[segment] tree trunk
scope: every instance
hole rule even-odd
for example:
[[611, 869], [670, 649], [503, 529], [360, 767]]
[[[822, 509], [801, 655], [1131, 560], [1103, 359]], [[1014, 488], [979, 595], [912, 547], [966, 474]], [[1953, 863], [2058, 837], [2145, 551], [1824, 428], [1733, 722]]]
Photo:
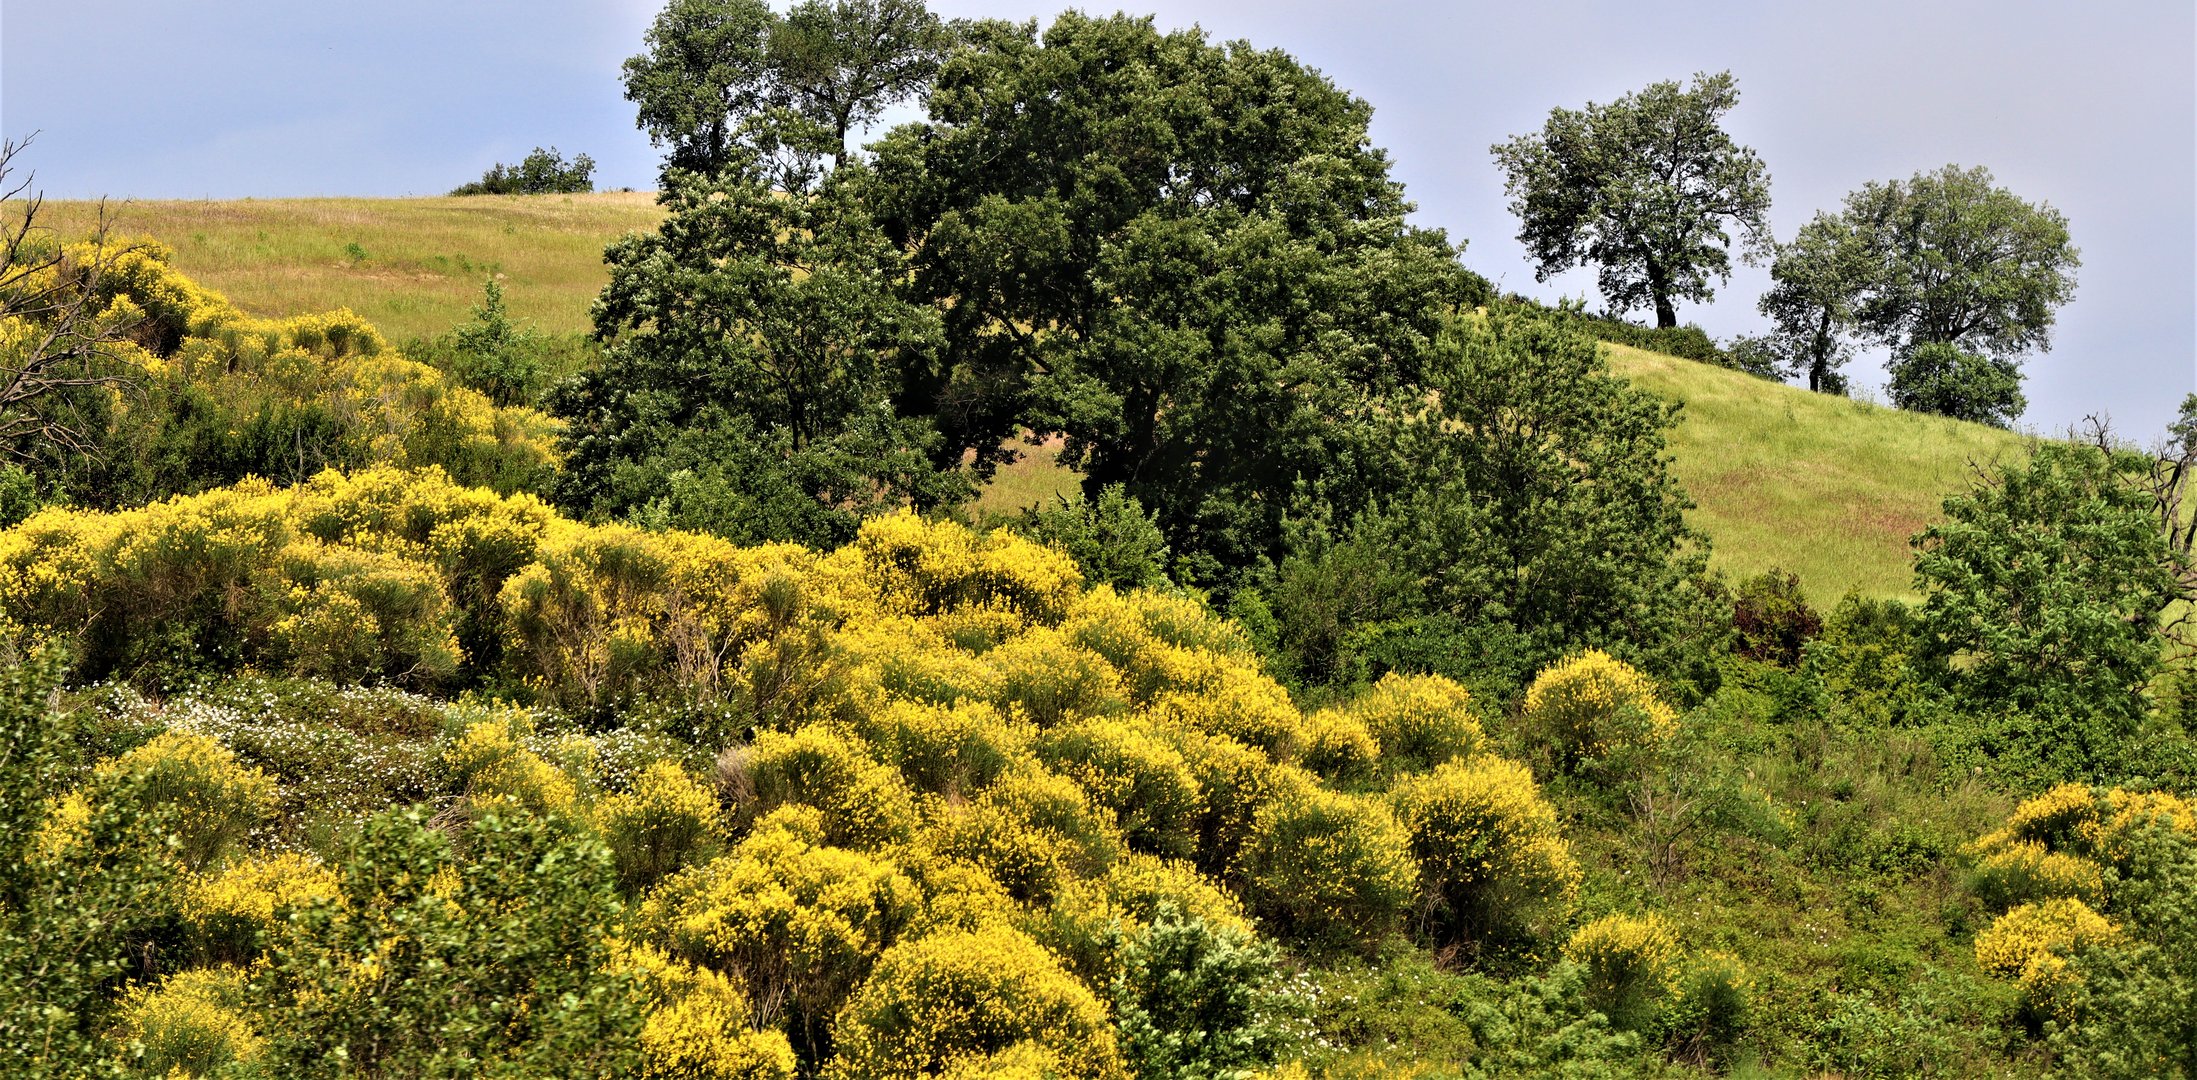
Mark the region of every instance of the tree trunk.
[[1655, 304], [1658, 329], [1672, 328], [1677, 326], [1675, 309], [1668, 297], [1659, 291], [1655, 296]]

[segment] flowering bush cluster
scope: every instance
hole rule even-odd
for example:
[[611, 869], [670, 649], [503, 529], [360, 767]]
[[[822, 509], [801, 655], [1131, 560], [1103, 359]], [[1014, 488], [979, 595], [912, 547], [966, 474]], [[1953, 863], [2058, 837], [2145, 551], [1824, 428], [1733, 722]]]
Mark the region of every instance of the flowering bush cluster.
[[1564, 768], [1610, 772], [1633, 771], [1678, 733], [1677, 713], [1661, 699], [1650, 679], [1635, 668], [1597, 649], [1568, 658], [1539, 673], [1527, 691], [1524, 722], [1552, 748]]
[[[63, 847], [103, 798], [160, 799], [177, 811], [172, 915], [189, 970], [243, 972], [236, 1005], [132, 989], [144, 1017], [192, 1015], [191, 1047], [158, 1051], [187, 1070], [372, 1042], [390, 1062], [453, 1038], [595, 1039], [600, 1063], [665, 1076], [1126, 1075], [1110, 1002], [1157, 947], [1257, 967], [1264, 933], [1310, 948], [1372, 952], [1393, 934], [1545, 936], [1568, 917], [1580, 871], [1526, 768], [1492, 755], [1461, 687], [1440, 678], [1391, 677], [1360, 698], [1308, 718], [1266, 673], [1242, 631], [1187, 596], [1086, 587], [1067, 556], [1017, 537], [899, 515], [872, 520], [849, 546], [829, 553], [566, 520], [533, 499], [460, 486], [442, 471], [379, 467], [283, 489], [257, 482], [114, 514], [51, 509], [0, 536], [0, 596], [19, 646], [72, 637], [88, 674], [265, 672], [154, 701], [120, 684], [97, 692], [115, 731], [168, 729], [92, 771], [43, 826], [42, 845]], [[1140, 1059], [1254, 1062], [1280, 1049], [1263, 990], [1214, 1009], [1244, 1032], [1174, 1029], [1173, 1006], [1140, 1005], [1133, 1050]], [[332, 810], [276, 820], [288, 789], [341, 769], [391, 744], [433, 747], [401, 784], [370, 767], [356, 789], [441, 804], [432, 819]], [[439, 984], [499, 934], [527, 934], [534, 963], [555, 965], [564, 988], [514, 989], [510, 1001]], [[474, 1010], [401, 1035], [397, 996], [454, 994]], [[380, 681], [381, 689], [315, 690], [307, 676]], [[446, 703], [428, 695], [468, 684], [488, 688]]]
[[2001, 827], [1968, 845], [1977, 865], [1970, 884], [1982, 900], [2001, 913], [1975, 940], [1974, 950], [1980, 968], [2018, 981], [2033, 1016], [2069, 1021], [2079, 1012], [2081, 974], [2074, 962], [2082, 949], [2120, 943], [2123, 930], [2111, 915], [2117, 909], [2114, 883], [2138, 868], [2131, 866], [2139, 831], [2152, 827], [2197, 836], [2197, 801], [2168, 793], [2062, 784], [2020, 804]]

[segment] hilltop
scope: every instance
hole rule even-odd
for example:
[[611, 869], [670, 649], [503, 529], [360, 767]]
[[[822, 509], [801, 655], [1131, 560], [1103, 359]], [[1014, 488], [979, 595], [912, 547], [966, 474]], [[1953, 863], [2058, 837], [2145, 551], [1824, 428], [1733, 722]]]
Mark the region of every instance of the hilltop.
[[[649, 192], [578, 195], [129, 202], [109, 205], [110, 227], [121, 233], [151, 236], [175, 248], [175, 266], [258, 316], [277, 316], [346, 306], [396, 340], [436, 335], [467, 318], [486, 276], [499, 276], [513, 315], [549, 333], [584, 333], [591, 301], [608, 276], [599, 259], [603, 246], [625, 232], [652, 228], [662, 215]], [[1697, 505], [1690, 520], [1713, 539], [1716, 565], [1737, 577], [1778, 566], [1799, 573], [1813, 603], [1827, 607], [1850, 589], [1877, 597], [1907, 595], [1910, 586], [1908, 539], [1938, 516], [1941, 498], [1968, 485], [1974, 467], [2022, 450], [2024, 437], [1989, 427], [1813, 393], [1697, 362], [1611, 345], [1612, 366], [1647, 390], [1685, 405], [1683, 421], [1671, 440], [1678, 474]], [[980, 515], [1002, 513], [1073, 487], [1045, 446], [1003, 472], [975, 507]], [[52, 201], [43, 212], [48, 223], [69, 233], [85, 231], [95, 219], [96, 203]]]

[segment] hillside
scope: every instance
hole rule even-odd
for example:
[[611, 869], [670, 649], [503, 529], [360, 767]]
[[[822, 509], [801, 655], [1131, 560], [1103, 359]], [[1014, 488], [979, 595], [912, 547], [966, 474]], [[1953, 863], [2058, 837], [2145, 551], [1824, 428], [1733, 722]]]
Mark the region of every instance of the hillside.
[[[439, 333], [466, 318], [485, 274], [500, 274], [513, 314], [550, 333], [585, 331], [589, 304], [606, 277], [599, 258], [603, 246], [626, 231], [651, 227], [661, 216], [649, 193], [603, 193], [577, 196], [132, 202], [109, 207], [113, 229], [152, 236], [176, 248], [176, 268], [232, 298], [248, 312], [272, 316], [348, 306], [396, 340]], [[1692, 521], [1712, 538], [1718, 566], [1739, 577], [1779, 566], [1799, 573], [1813, 602], [1826, 607], [1852, 588], [1872, 596], [1904, 595], [1910, 587], [1908, 538], [1935, 518], [1941, 498], [1967, 484], [1971, 466], [2020, 449], [2021, 437], [1995, 429], [1814, 394], [1715, 367], [1611, 345], [1614, 366], [1644, 387], [1687, 406], [1672, 443], [1679, 475], [1697, 504]], [[978, 515], [1004, 513], [1072, 488], [1047, 446], [1006, 470], [977, 503]], [[95, 203], [54, 201], [45, 207], [50, 225], [80, 232], [94, 220]]]
[[[588, 306], [608, 278], [600, 259], [605, 244], [627, 231], [652, 228], [661, 217], [651, 192], [529, 197], [489, 196], [388, 199], [342, 198], [215, 201], [135, 201], [108, 205], [109, 229], [119, 234], [152, 236], [175, 249], [175, 267], [256, 315], [279, 316], [343, 307], [362, 315], [395, 342], [440, 333], [467, 317], [468, 309], [480, 301], [483, 278], [499, 274], [512, 315], [552, 333], [588, 330]], [[44, 205], [40, 220], [67, 234], [83, 234], [97, 221], [97, 203], [53, 201]]]

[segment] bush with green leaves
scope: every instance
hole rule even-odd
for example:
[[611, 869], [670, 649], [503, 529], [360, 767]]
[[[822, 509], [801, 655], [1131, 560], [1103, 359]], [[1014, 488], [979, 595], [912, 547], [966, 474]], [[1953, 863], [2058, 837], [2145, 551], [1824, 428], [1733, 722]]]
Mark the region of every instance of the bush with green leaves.
[[595, 162], [587, 154], [579, 154], [568, 160], [554, 148], [537, 147], [516, 165], [495, 163], [479, 179], [452, 190], [451, 195], [529, 195], [586, 193], [594, 190], [593, 181]]
[[620, 912], [612, 854], [598, 838], [573, 824], [505, 807], [476, 815], [464, 828], [462, 857], [420, 809], [394, 810], [368, 821], [336, 863], [340, 901], [307, 906], [298, 916], [298, 933], [284, 937], [252, 975], [247, 996], [255, 1011], [283, 1018], [268, 1030], [265, 1067], [275, 1075], [300, 1075], [336, 1067], [368, 1075], [460, 1075], [485, 1070], [510, 1075], [621, 1077], [639, 1073], [640, 996], [628, 977], [615, 969], [603, 930]]
[[1278, 950], [1241, 929], [1208, 922], [1164, 902], [1155, 916], [1125, 947], [1122, 969], [1110, 988], [1122, 1051], [1132, 1075], [1144, 1080], [1226, 1080], [1271, 1064], [1292, 1039], [1291, 1000], [1282, 992]]
[[1823, 629], [1822, 617], [1809, 605], [1797, 575], [1774, 568], [1742, 581], [1734, 592], [1733, 615], [1736, 651], [1750, 659], [1790, 668], [1799, 665], [1805, 644]]
[[1166, 583], [1169, 557], [1167, 542], [1154, 517], [1120, 484], [1103, 488], [1095, 499], [1057, 497], [1053, 504], [1026, 508], [1015, 527], [1027, 537], [1070, 554], [1090, 585], [1106, 584], [1121, 589], [1160, 587]]
[[1979, 750], [2014, 777], [2036, 784], [2065, 779], [2111, 781], [2143, 766], [2128, 759], [2132, 738], [2149, 708], [2145, 689], [2158, 670], [2165, 642], [2158, 629], [2167, 607], [2177, 599], [2180, 557], [2167, 546], [2147, 495], [2132, 482], [2150, 463], [2141, 456], [2048, 442], [2026, 460], [2002, 464], [1977, 488], [1944, 501], [1945, 520], [1916, 537], [1915, 585], [1924, 596], [1915, 643], [1914, 661], [1960, 708], [1984, 721], [1973, 736]]
[[1926, 342], [1893, 361], [1887, 391], [1892, 403], [1898, 408], [1941, 415], [2003, 427], [2012, 426], [2026, 407], [2019, 367], [2011, 361], [1970, 353], [1948, 342]]

